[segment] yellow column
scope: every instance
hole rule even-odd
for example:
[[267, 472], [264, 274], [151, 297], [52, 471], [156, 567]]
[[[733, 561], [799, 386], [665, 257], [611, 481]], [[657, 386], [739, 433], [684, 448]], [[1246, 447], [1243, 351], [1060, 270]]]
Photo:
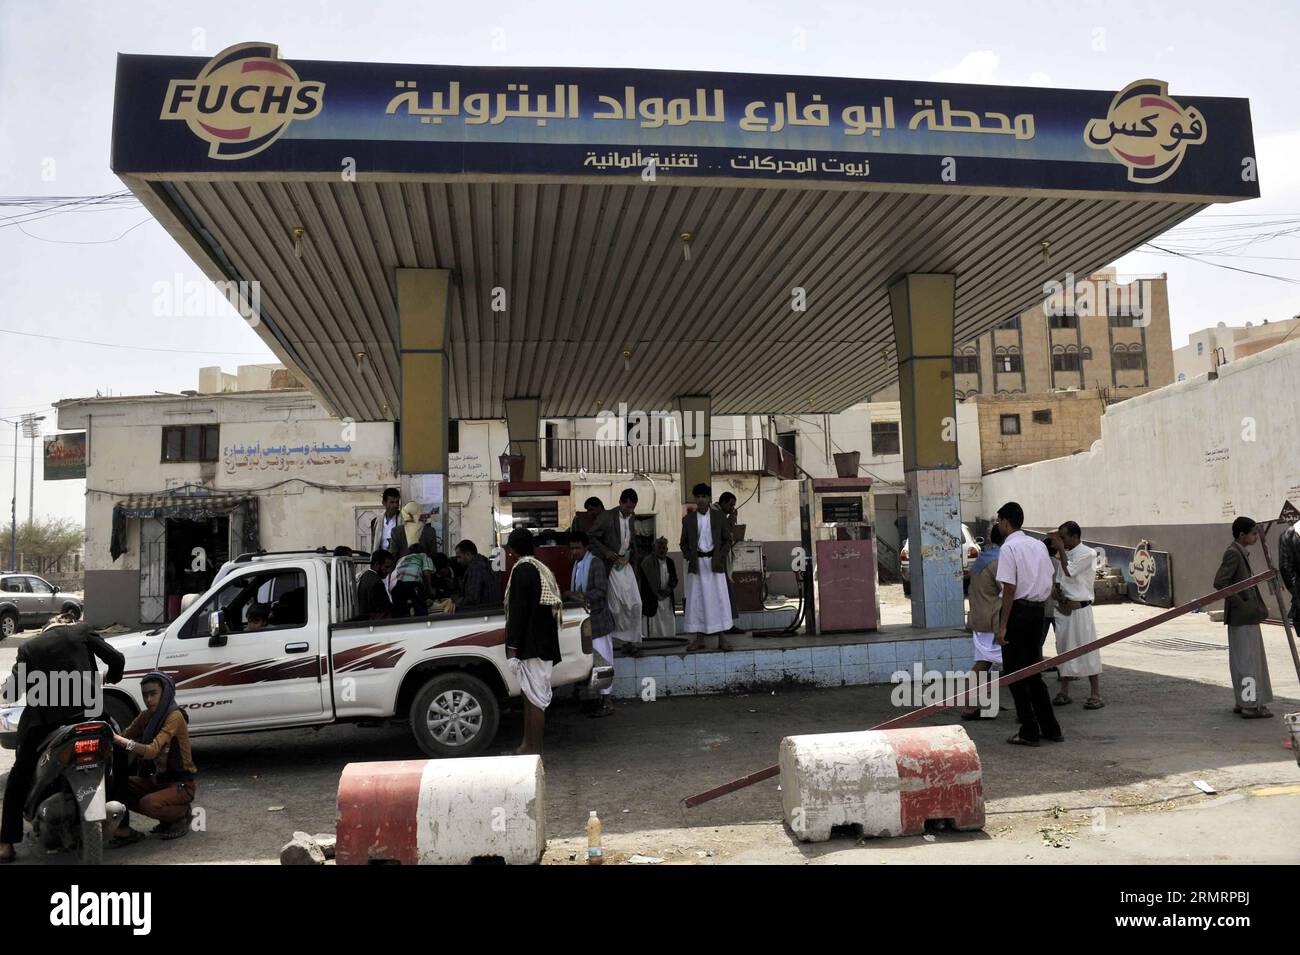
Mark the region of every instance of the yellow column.
[[400, 443], [399, 473], [429, 477], [402, 482], [413, 490], [419, 484], [419, 491], [411, 496], [438, 507], [440, 516], [434, 521], [439, 540], [445, 546], [446, 522], [445, 479], [448, 461], [448, 363], [447, 346], [450, 275], [448, 270], [396, 269], [395, 273], [397, 289], [400, 377], [399, 439]]
[[902, 445], [908, 504], [909, 572], [914, 626], [929, 628], [962, 627], [964, 620], [960, 486], [953, 373], [955, 293], [955, 275], [910, 272], [889, 285], [889, 294], [898, 360]]
[[448, 270], [396, 269], [401, 380], [400, 436], [401, 443], [400, 472], [405, 473], [433, 473], [445, 475], [447, 467], [448, 372], [447, 339], [450, 275]]
[[693, 502], [692, 488], [699, 483], [711, 484], [711, 398], [707, 396], [678, 396], [677, 403], [681, 418], [681, 436], [682, 446], [679, 471], [682, 504]]

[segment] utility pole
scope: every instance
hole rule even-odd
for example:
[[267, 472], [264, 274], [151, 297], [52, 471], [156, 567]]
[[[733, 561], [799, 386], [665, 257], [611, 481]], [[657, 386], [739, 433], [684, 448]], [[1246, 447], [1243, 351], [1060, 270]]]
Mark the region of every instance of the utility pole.
[[14, 572], [18, 571], [17, 562], [17, 536], [16, 501], [18, 470], [17, 460], [18, 456], [18, 450], [19, 420], [15, 418], [14, 423], [15, 430], [14, 435], [14, 469], [13, 492], [11, 500], [11, 543], [10, 570]]
[[35, 441], [40, 435], [39, 423], [45, 420], [44, 416], [39, 416], [29, 413], [22, 416], [21, 420], [24, 436], [30, 438], [31, 454], [29, 481], [29, 529], [34, 523], [34, 484], [35, 452]]

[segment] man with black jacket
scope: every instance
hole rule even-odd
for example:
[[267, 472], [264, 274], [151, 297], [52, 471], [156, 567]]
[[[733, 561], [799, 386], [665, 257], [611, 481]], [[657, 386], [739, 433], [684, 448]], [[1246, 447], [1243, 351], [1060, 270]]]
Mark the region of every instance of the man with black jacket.
[[[1235, 700], [1234, 712], [1246, 719], [1268, 718], [1274, 714], [1264, 705], [1272, 701], [1271, 683], [1260, 625], [1269, 615], [1258, 587], [1252, 587], [1224, 599], [1224, 622], [1227, 626], [1229, 646], [1229, 665]], [[1214, 588], [1222, 589], [1253, 576], [1246, 549], [1258, 542], [1259, 532], [1255, 520], [1239, 515], [1232, 524], [1233, 543], [1226, 550], [1214, 580]]]
[[57, 727], [99, 717], [102, 712], [102, 691], [96, 658], [108, 668], [102, 682], [117, 683], [121, 679], [126, 658], [89, 626], [68, 615], [59, 615], [37, 636], [18, 648], [16, 663], [5, 690], [4, 701], [12, 703], [26, 695], [25, 707], [19, 723], [15, 759], [6, 783], [0, 815], [0, 864], [14, 861], [14, 845], [23, 838], [23, 808], [35, 769], [41, 743]]

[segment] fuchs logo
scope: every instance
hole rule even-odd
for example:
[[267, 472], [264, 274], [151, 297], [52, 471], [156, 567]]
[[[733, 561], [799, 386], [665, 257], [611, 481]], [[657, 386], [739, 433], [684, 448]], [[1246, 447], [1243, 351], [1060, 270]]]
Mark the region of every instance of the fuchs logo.
[[1172, 175], [1180, 165], [1188, 146], [1205, 143], [1207, 130], [1203, 117], [1195, 108], [1184, 108], [1167, 95], [1167, 83], [1148, 79], [1132, 83], [1114, 96], [1106, 118], [1089, 120], [1083, 137], [1090, 148], [1106, 150], [1127, 168], [1129, 181], [1144, 184], [1158, 183]]
[[1129, 565], [1129, 570], [1138, 592], [1139, 598], [1144, 600], [1157, 571], [1156, 562], [1149, 549], [1149, 542], [1143, 538], [1135, 550], [1134, 555]]
[[264, 150], [282, 134], [294, 119], [303, 120], [316, 116], [322, 108], [325, 83], [300, 80], [292, 66], [277, 58], [277, 46], [265, 43], [243, 43], [225, 49], [210, 60], [195, 80], [173, 80], [169, 83], [160, 119], [184, 120], [195, 135], [209, 144], [209, 158], [229, 160], [246, 158]]

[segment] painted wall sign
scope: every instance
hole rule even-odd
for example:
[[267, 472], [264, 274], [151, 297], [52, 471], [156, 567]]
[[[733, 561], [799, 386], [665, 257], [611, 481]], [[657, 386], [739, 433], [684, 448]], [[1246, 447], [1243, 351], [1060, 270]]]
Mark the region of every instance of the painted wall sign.
[[119, 55], [116, 83], [112, 167], [118, 173], [250, 172], [339, 174], [344, 156], [354, 159], [356, 173], [555, 175], [635, 179], [668, 177], [976, 186], [1247, 198], [1259, 196], [1249, 104], [1244, 99], [1170, 96], [1165, 83], [1147, 78], [1116, 92], [726, 73], [535, 67], [478, 67], [283, 60], [273, 43], [245, 43], [204, 58]]
[[43, 467], [43, 480], [50, 481], [57, 480], [82, 479], [86, 478], [86, 432], [73, 432], [71, 433], [49, 436], [43, 439], [44, 462]]

